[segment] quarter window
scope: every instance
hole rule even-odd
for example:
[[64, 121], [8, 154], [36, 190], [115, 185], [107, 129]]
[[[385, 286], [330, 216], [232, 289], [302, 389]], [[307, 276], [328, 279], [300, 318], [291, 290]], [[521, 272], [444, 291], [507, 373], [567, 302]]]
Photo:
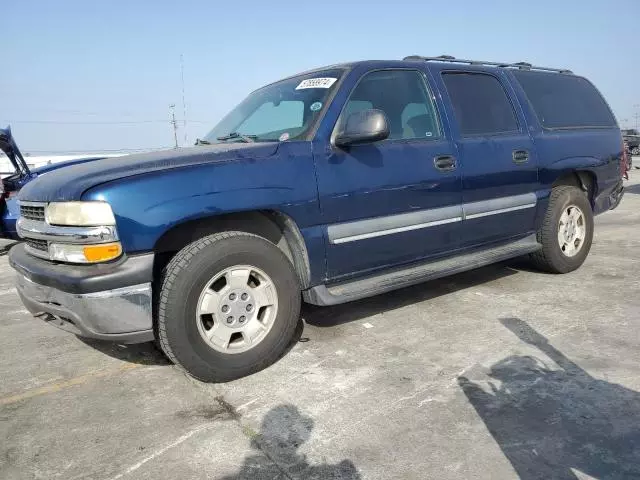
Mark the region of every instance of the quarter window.
[[493, 135], [518, 131], [518, 124], [513, 107], [501, 83], [493, 75], [461, 72], [443, 73], [443, 79], [453, 106], [454, 112], [462, 136], [483, 135]]
[[609, 107], [603, 97], [589, 81], [581, 77], [554, 73], [530, 71], [514, 71], [513, 73], [525, 92], [535, 112], [543, 127], [551, 129], [558, 128], [617, 127], [616, 121]]
[[419, 72], [412, 70], [384, 70], [368, 73], [362, 78], [352, 92], [344, 108], [338, 121], [338, 130], [349, 115], [362, 110], [371, 108], [382, 110], [386, 115], [390, 131], [390, 139], [432, 139], [441, 137], [435, 109], [422, 76]]

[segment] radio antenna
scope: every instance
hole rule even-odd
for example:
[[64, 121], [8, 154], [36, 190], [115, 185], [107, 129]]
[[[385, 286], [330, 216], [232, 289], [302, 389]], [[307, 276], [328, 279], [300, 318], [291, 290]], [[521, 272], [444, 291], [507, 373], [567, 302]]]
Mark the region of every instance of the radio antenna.
[[183, 116], [183, 121], [184, 141], [183, 146], [186, 146], [188, 141], [187, 134], [187, 116], [185, 96], [184, 68], [183, 54], [180, 55], [181, 77], [182, 96]]

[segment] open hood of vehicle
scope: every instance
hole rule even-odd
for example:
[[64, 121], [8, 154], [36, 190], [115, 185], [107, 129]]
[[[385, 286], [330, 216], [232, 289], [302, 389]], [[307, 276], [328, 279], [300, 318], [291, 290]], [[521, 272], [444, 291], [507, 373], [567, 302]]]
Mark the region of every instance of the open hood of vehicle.
[[25, 176], [30, 174], [29, 168], [20, 151], [12, 135], [10, 127], [8, 125], [6, 129], [0, 129], [0, 148], [8, 157], [16, 170], [16, 173]]

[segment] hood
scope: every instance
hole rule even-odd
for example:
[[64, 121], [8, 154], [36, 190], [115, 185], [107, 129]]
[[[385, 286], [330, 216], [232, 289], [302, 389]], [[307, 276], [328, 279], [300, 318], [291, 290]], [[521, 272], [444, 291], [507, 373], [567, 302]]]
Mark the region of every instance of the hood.
[[31, 173], [36, 175], [40, 175], [63, 167], [99, 160], [100, 160], [106, 157], [83, 157], [83, 158], [61, 161], [56, 162], [47, 164], [33, 169], [31, 169]]
[[0, 129], [0, 148], [7, 156], [16, 170], [16, 174], [23, 176], [28, 176], [30, 173], [28, 166], [21, 153], [12, 135], [10, 127], [8, 125], [6, 129]]
[[108, 182], [129, 177], [178, 168], [247, 158], [257, 159], [273, 155], [278, 149], [278, 142], [257, 143], [232, 143], [209, 145], [202, 145], [194, 147], [100, 159], [72, 165], [54, 170], [29, 183], [21, 190], [19, 199], [27, 201], [54, 201], [79, 200], [84, 192], [93, 187]]

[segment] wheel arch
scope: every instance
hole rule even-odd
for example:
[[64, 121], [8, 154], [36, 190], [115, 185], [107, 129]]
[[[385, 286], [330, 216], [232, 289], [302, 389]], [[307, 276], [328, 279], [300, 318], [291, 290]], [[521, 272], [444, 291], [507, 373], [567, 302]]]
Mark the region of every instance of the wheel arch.
[[568, 185], [577, 187], [586, 192], [590, 203], [593, 209], [597, 187], [597, 177], [593, 171], [586, 169], [582, 170], [578, 169], [579, 170], [571, 170], [560, 172], [556, 179], [552, 182], [552, 188], [563, 185]]
[[238, 212], [212, 216], [185, 221], [173, 226], [163, 233], [154, 245], [153, 250], [157, 258], [154, 268], [154, 277], [158, 275], [176, 253], [190, 243], [206, 236], [225, 231], [240, 231], [257, 235], [266, 239], [278, 247], [292, 263], [300, 281], [302, 289], [309, 287], [311, 274], [307, 248], [303, 237], [295, 221], [289, 216], [277, 210], [258, 210]]

